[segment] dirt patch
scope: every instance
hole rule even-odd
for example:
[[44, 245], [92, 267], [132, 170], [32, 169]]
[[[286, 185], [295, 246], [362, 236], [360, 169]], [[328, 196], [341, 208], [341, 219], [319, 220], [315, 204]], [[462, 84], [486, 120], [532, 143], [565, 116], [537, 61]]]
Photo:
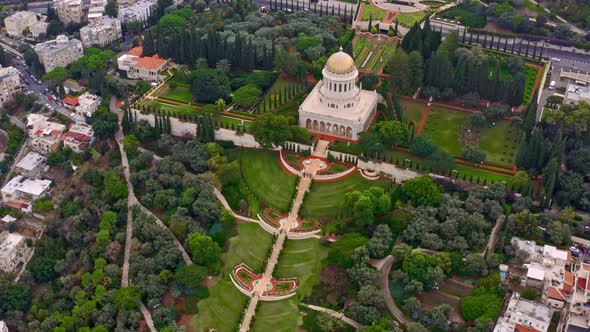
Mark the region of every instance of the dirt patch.
[[487, 22], [483, 29], [483, 30], [497, 33], [510, 34], [513, 32], [509, 29], [504, 28], [500, 26], [494, 22]]
[[180, 314], [179, 318], [177, 321], [177, 326], [183, 326], [186, 328], [186, 332], [192, 332], [194, 331], [192, 326], [191, 324], [191, 320], [193, 316], [193, 315]]
[[436, 291], [425, 292], [419, 295], [418, 298], [422, 305], [422, 309], [425, 311], [431, 311], [435, 307], [442, 304], [448, 304], [453, 307], [453, 311], [451, 315], [450, 320], [454, 322], [464, 322], [464, 321], [460, 314], [459, 309], [460, 298], [452, 295], [440, 292], [435, 290]]

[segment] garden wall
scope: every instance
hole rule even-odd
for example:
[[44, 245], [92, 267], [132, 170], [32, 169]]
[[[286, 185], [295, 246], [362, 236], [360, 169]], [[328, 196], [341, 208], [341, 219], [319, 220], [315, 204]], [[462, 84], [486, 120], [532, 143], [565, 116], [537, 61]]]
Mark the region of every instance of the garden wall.
[[[243, 133], [237, 135], [235, 131], [227, 129], [221, 128], [215, 130], [215, 140], [232, 141], [236, 146], [240, 146], [254, 148], [260, 148], [260, 146], [251, 134]], [[175, 136], [184, 137], [188, 136], [192, 137], [195, 135], [197, 126], [195, 123], [185, 122], [173, 117], [170, 117], [171, 129], [171, 134]], [[144, 114], [137, 110], [133, 110], [137, 120], [146, 120], [150, 125], [155, 126], [155, 118], [153, 114]]]
[[336, 160], [344, 162], [347, 161], [352, 161], [352, 163], [356, 163], [358, 156], [351, 154], [335, 151], [328, 150], [328, 155], [332, 155], [334, 158]]
[[357, 167], [364, 170], [376, 171], [389, 177], [396, 180], [396, 182], [401, 182], [421, 175], [417, 172], [406, 169], [399, 168], [393, 164], [383, 162], [365, 161], [359, 159], [357, 163]]

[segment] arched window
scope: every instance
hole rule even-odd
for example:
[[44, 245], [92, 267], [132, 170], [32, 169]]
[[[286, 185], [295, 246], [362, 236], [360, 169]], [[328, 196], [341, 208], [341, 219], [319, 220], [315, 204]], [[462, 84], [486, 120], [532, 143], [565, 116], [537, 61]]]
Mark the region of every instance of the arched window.
[[342, 92], [342, 84], [338, 84], [339, 88], [339, 92]]
[[332, 82], [329, 82], [329, 89], [331, 92], [332, 88]]
[[344, 92], [347, 92], [347, 86], [349, 85], [345, 84], [344, 87]]

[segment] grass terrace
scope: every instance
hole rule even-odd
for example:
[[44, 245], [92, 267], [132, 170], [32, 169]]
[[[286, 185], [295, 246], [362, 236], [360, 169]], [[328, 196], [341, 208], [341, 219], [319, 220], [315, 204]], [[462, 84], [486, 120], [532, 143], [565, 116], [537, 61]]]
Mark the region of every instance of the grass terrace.
[[378, 186], [385, 187], [387, 182], [383, 180], [370, 181], [363, 178], [359, 172], [354, 172], [352, 175], [334, 182], [317, 182], [313, 183], [310, 191], [306, 196], [302, 206], [302, 211], [301, 215], [307, 218], [318, 218], [338, 215], [341, 205], [344, 200], [344, 194], [355, 190], [362, 191], [374, 186]]
[[227, 251], [221, 255], [221, 259], [223, 264], [222, 269], [223, 278], [218, 281], [216, 285], [210, 288], [210, 296], [198, 303], [198, 313], [191, 321], [194, 331], [208, 331], [213, 328], [220, 332], [233, 332], [240, 322], [244, 308], [247, 304], [248, 299], [233, 285], [228, 276], [234, 266], [243, 262], [256, 271], [261, 270], [272, 243], [272, 236], [266, 232], [257, 225], [253, 224], [240, 224], [236, 225], [237, 235], [229, 239], [229, 246]]
[[527, 105], [530, 101], [531, 97], [534, 92], [535, 83], [539, 74], [539, 68], [525, 64], [524, 68], [523, 68], [525, 76], [525, 89], [523, 97], [523, 103]]
[[278, 152], [274, 151], [269, 151], [249, 149], [244, 149], [241, 153], [241, 161], [242, 175], [249, 188], [257, 197], [259, 201], [265, 202], [268, 206], [280, 211], [287, 212], [295, 193], [295, 189], [296, 177], [289, 174], [280, 166]]
[[474, 13], [460, 6], [455, 6], [439, 13], [437, 15], [438, 18], [453, 20], [461, 22], [462, 25], [473, 28], [483, 28], [486, 23], [485, 17], [477, 15]]
[[377, 21], [383, 19], [385, 12], [381, 9], [377, 7], [372, 5], [368, 2], [366, 2], [364, 8], [362, 17], [362, 21], [369, 21], [372, 16], [373, 24]]
[[397, 44], [389, 43], [389, 40], [384, 37], [380, 40], [378, 36], [369, 37], [365, 35], [361, 35], [354, 44], [353, 52], [355, 63], [358, 69], [364, 71], [377, 72], [381, 71], [386, 63], [388, 58], [394, 54], [396, 49]]
[[422, 135], [427, 135], [431, 137], [439, 147], [453, 155], [460, 156], [462, 147], [465, 145], [460, 136], [461, 125], [470, 117], [471, 113], [457, 111], [437, 106], [432, 106], [425, 126]]
[[520, 136], [519, 130], [511, 125], [510, 121], [505, 120], [501, 120], [493, 127], [483, 129], [480, 137], [479, 144], [481, 149], [486, 152], [486, 161], [500, 163], [509, 165], [513, 165]]
[[409, 123], [414, 123], [416, 129], [419, 125], [423, 116], [425, 108], [425, 104], [423, 103], [405, 100], [400, 100], [400, 104], [402, 105], [403, 109], [403, 115], [405, 120]]
[[256, 332], [264, 332], [271, 331], [282, 332], [295, 331], [297, 327], [300, 315], [298, 310], [297, 299], [295, 298], [289, 298], [291, 299], [273, 302], [259, 302], [257, 307], [256, 314], [253, 318], [250, 330]]
[[178, 85], [173, 88], [169, 87], [164, 93], [159, 95], [158, 98], [167, 99], [183, 103], [189, 103], [192, 99], [192, 95], [189, 87]]
[[303, 240], [293, 240], [287, 241], [279, 259], [277, 267], [274, 274], [276, 278], [291, 278], [296, 277], [299, 282], [297, 292], [300, 298], [311, 295], [312, 289], [318, 282], [317, 278], [321, 268], [321, 261], [327, 257], [327, 248], [321, 245], [318, 239], [307, 239]]
[[290, 81], [279, 77], [268, 90], [264, 97], [263, 102], [258, 105], [258, 111], [261, 112], [278, 109], [296, 98], [303, 92], [306, 90], [304, 84]]
[[401, 13], [397, 18], [397, 22], [398, 20], [399, 24], [408, 28], [412, 27], [415, 23], [421, 22], [428, 14], [427, 12], [420, 12], [416, 13]]

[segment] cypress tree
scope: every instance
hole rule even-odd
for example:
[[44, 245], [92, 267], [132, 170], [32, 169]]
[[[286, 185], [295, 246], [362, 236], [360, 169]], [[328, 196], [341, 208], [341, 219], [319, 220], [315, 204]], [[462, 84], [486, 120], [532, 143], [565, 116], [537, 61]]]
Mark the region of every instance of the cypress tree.
[[372, 14], [370, 14], [370, 18], [368, 24], [368, 29], [367, 29], [370, 33], [372, 26]]

